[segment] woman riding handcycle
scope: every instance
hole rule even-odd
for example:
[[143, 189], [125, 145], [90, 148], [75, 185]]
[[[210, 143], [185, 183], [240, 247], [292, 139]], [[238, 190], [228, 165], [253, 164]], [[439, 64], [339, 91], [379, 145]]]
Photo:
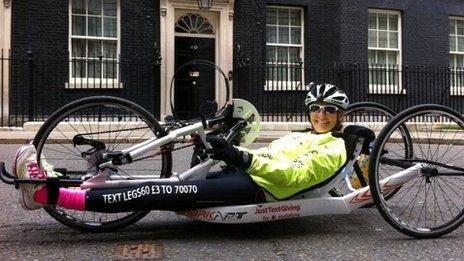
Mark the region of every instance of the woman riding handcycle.
[[[334, 175], [345, 163], [347, 158], [344, 139], [333, 135], [332, 131], [340, 130], [344, 112], [348, 105], [348, 97], [331, 83], [314, 86], [308, 94], [305, 103], [308, 107], [311, 121], [314, 130], [307, 133], [293, 133], [271, 143], [268, 147], [255, 150], [250, 150], [232, 145], [221, 136], [206, 136], [212, 147], [206, 151], [211, 154], [211, 158], [224, 161], [232, 167], [218, 173], [210, 173], [205, 180], [182, 181], [176, 182], [174, 189], [170, 189], [171, 183], [145, 183], [130, 187], [100, 190], [80, 191], [43, 185], [39, 186], [27, 184], [20, 184], [22, 206], [26, 209], [36, 209], [48, 204], [53, 204], [70, 209], [117, 212], [144, 209], [186, 210], [216, 205], [248, 204], [264, 202], [263, 192], [274, 200], [286, 199], [313, 187]], [[35, 150], [32, 144], [18, 150], [15, 161], [15, 175], [20, 179], [33, 179], [60, 176], [60, 173], [54, 172], [52, 166], [43, 161], [41, 170], [37, 164]], [[180, 193], [179, 188], [188, 190]], [[53, 199], [48, 198], [53, 195]]]
[[[253, 117], [239, 120], [233, 118], [232, 113], [245, 105], [236, 104], [227, 108], [213, 118], [173, 130], [120, 151], [106, 148], [103, 139], [87, 139], [77, 135], [73, 138], [74, 145], [91, 144], [93, 148], [82, 152], [82, 157], [94, 163], [88, 170], [90, 175], [80, 186], [80, 190], [63, 188], [62, 173], [45, 161], [43, 154], [39, 166], [33, 145], [20, 148], [16, 156], [14, 172], [21, 191], [21, 205], [27, 209], [35, 209], [47, 205], [55, 205], [66, 209], [87, 210], [98, 212], [122, 212], [142, 210], [169, 210], [206, 221], [230, 223], [256, 222], [319, 214], [345, 214], [372, 201], [370, 187], [364, 187], [339, 198], [331, 198], [325, 196], [334, 185], [353, 172], [354, 163], [361, 153], [369, 154], [369, 144], [374, 138], [373, 132], [365, 128], [347, 127], [340, 133], [345, 111], [348, 105], [348, 99], [344, 93], [330, 83], [311, 87], [305, 102], [309, 112], [309, 118], [313, 129], [305, 133], [293, 133], [271, 143], [268, 147], [254, 150], [233, 146], [233, 140], [251, 122]], [[384, 213], [393, 215], [390, 220], [399, 220], [392, 214], [395, 208], [383, 208], [391, 196], [404, 197], [411, 189], [404, 194], [403, 185], [419, 176], [429, 181], [440, 175], [432, 162], [409, 156], [413, 148], [410, 142], [402, 144], [396, 135], [403, 135], [408, 123], [403, 121], [406, 116], [402, 113], [392, 120], [392, 128], [381, 130], [379, 143], [374, 146], [370, 167], [369, 182], [376, 205], [384, 211], [383, 215], [395, 228], [409, 235], [419, 237], [435, 237], [445, 234], [459, 226], [463, 221], [462, 213], [443, 218], [428, 230], [420, 224], [410, 225], [400, 220], [393, 225]], [[167, 179], [150, 179], [108, 180], [119, 174], [118, 167], [131, 164], [145, 152], [157, 147], [165, 147], [179, 137], [194, 133], [199, 136], [204, 144], [210, 157], [202, 158], [200, 163], [186, 172]], [[206, 178], [198, 179], [190, 178], [215, 164], [216, 160], [221, 160], [231, 166], [220, 172], [206, 174]], [[204, 135], [203, 129], [228, 121], [231, 127], [228, 135]], [[387, 165], [397, 167], [394, 174], [378, 167]], [[459, 123], [463, 119], [445, 110], [450, 118]], [[449, 164], [440, 164], [445, 168], [461, 171], [458, 167], [451, 168]], [[388, 150], [391, 142], [401, 147]], [[429, 214], [420, 210], [419, 217]], [[395, 151], [409, 151], [405, 155]], [[444, 108], [435, 108], [441, 113]], [[445, 175], [461, 175], [455, 173]]]

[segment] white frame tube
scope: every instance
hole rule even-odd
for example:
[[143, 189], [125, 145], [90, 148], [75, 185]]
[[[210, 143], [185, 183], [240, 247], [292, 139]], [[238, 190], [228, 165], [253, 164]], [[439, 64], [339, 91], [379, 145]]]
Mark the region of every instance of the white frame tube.
[[[214, 207], [178, 212], [176, 213], [199, 220], [214, 223], [248, 223], [263, 222], [301, 217], [319, 215], [348, 214], [354, 210], [372, 202], [370, 187], [367, 186], [342, 197], [329, 197], [313, 198], [297, 200], [290, 200], [268, 203], [233, 206]], [[421, 174], [420, 170], [424, 166], [421, 164], [417, 164], [411, 167], [384, 179], [379, 182], [381, 189], [388, 192], [397, 188]]]

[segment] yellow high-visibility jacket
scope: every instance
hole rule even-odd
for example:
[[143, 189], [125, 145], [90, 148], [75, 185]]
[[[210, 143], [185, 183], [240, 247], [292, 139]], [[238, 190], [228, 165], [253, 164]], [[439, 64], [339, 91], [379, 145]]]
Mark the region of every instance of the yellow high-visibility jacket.
[[323, 134], [317, 134], [316, 133], [292, 133], [270, 143], [268, 147], [247, 151], [253, 155], [251, 166], [245, 170], [257, 184], [263, 188], [278, 200], [285, 199], [326, 180], [337, 172], [345, 163], [347, 159], [345, 143], [342, 138], [332, 136], [331, 132]]

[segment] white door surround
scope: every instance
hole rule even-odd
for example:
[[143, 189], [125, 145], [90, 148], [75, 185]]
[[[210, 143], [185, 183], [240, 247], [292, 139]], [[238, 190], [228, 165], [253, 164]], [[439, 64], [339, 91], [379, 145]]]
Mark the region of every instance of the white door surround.
[[[0, 51], [3, 51], [3, 57], [8, 59], [9, 55], [9, 51], [11, 48], [11, 8], [12, 2], [4, 0], [0, 2]], [[0, 97], [0, 100], [4, 102], [0, 105], [0, 128], [2, 125], [2, 123], [8, 123], [9, 111], [9, 68], [8, 64], [10, 60], [6, 59], [2, 61], [3, 65], [0, 68], [3, 68], [3, 80], [0, 84], [0, 88], [3, 88], [3, 97]]]
[[[233, 20], [234, 0], [215, 0], [211, 9], [207, 11], [199, 10], [196, 0], [160, 0], [160, 45], [162, 61], [161, 65], [160, 94], [160, 115], [162, 120], [167, 115], [172, 114], [170, 104], [170, 88], [171, 80], [174, 74], [175, 62], [174, 38], [176, 34], [174, 28], [177, 21], [182, 15], [189, 13], [197, 13], [207, 18], [212, 24], [214, 28], [216, 43], [215, 62], [226, 74], [233, 69]], [[221, 108], [226, 99], [225, 83], [222, 76], [216, 72], [216, 100]], [[229, 82], [230, 86], [229, 94], [232, 98], [232, 82]]]

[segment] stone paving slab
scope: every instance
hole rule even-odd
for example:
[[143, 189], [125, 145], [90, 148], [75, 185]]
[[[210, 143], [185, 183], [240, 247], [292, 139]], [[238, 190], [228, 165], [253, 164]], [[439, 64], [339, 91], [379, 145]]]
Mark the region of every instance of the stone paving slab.
[[[431, 134], [427, 133], [415, 132], [414, 135], [419, 135], [420, 142], [429, 143], [442, 143], [443, 140], [451, 141], [456, 144], [464, 144], [464, 133], [448, 132], [435, 132]], [[36, 134], [36, 131], [12, 130], [0, 130], [0, 144], [24, 144], [32, 140]], [[282, 130], [276, 131], [270, 131], [261, 131], [255, 142], [270, 142], [291, 133], [291, 131]], [[413, 137], [417, 142], [417, 137]]]
[[33, 140], [34, 137], [36, 133], [36, 131], [26, 131], [16, 130], [12, 131], [12, 130], [7, 131], [3, 130], [4, 131], [0, 131], [0, 144], [23, 144]]
[[[261, 125], [261, 130], [257, 139], [256, 142], [270, 142], [294, 131], [303, 130], [309, 127], [308, 123], [304, 122], [263, 122]], [[22, 127], [0, 127], [0, 144], [21, 144], [26, 143], [33, 139], [43, 122], [28, 122]], [[441, 143], [442, 140], [449, 140], [460, 144], [464, 144], [464, 133], [456, 133], [451, 127], [449, 131], [444, 128], [436, 129], [433, 134], [425, 133], [420, 132], [425, 128], [428, 128], [426, 123], [417, 123], [410, 127], [415, 131], [415, 135], [419, 135], [421, 142], [436, 143]], [[382, 127], [378, 127], [381, 129], [374, 129], [377, 136], [380, 132]], [[62, 130], [66, 131], [68, 130], [64, 129]], [[74, 136], [71, 133], [70, 136]]]
[[[13, 130], [0, 130], [0, 144], [23, 144], [28, 142], [33, 139], [37, 132], [35, 131]], [[259, 136], [256, 141], [259, 142], [268, 142], [272, 141], [291, 132], [289, 131], [261, 131]]]

